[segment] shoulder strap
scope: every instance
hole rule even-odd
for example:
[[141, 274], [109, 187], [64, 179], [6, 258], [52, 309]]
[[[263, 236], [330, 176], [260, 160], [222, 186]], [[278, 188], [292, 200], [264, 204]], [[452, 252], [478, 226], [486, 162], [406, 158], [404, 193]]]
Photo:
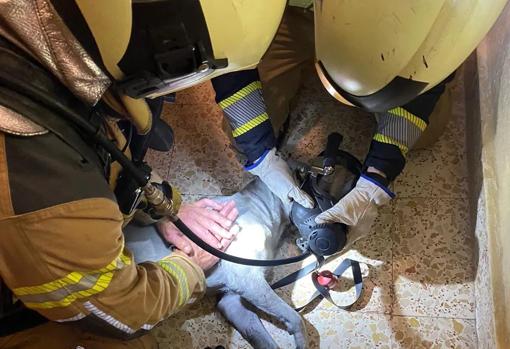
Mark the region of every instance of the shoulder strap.
[[[0, 88], [0, 105], [12, 110], [49, 130], [56, 135], [72, 148], [87, 161], [102, 166], [100, 158], [93, 148], [83, 140], [81, 135], [61, 116], [39, 104], [34, 96], [27, 96], [14, 91], [13, 86], [17, 84], [29, 84], [47, 94], [53, 95], [66, 103], [77, 103], [71, 93], [57, 83], [41, 68], [21, 55], [0, 37]], [[13, 302], [11, 290], [0, 279], [0, 337], [5, 336], [34, 327], [49, 320], [36, 312], [27, 308], [19, 301]], [[83, 105], [80, 110], [85, 111]]]
[[[4, 40], [0, 40], [0, 83], [0, 104], [20, 114], [55, 134], [89, 162], [104, 166], [96, 150], [84, 141], [84, 135], [79, 133], [65, 117], [56, 113], [38, 102], [37, 93], [52, 97], [64, 104], [71, 106], [81, 114], [83, 118], [92, 121], [93, 111], [77, 99], [68, 90], [49, 74], [29, 59], [14, 51]], [[18, 87], [30, 86], [34, 95], [20, 94]], [[99, 133], [100, 122], [96, 121]]]

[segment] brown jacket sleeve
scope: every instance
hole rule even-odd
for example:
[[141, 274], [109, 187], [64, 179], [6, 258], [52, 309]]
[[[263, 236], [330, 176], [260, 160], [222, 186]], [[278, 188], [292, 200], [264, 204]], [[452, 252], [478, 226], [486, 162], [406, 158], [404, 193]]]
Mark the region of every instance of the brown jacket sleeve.
[[[107, 181], [101, 184], [100, 173], [94, 183], [94, 170], [84, 170], [79, 158], [75, 159], [73, 151], [67, 149], [50, 135], [35, 137], [30, 140], [8, 138], [0, 131], [0, 276], [17, 297], [28, 307], [37, 311], [49, 319], [62, 322], [75, 321], [86, 323], [88, 328], [98, 329], [109, 334], [127, 337], [148, 330], [192, 300], [202, 294], [205, 288], [205, 280], [202, 270], [184, 255], [174, 254], [156, 263], [135, 264], [130, 252], [124, 248], [122, 229], [123, 217], [114, 199], [92, 193], [80, 199], [69, 200], [71, 189], [96, 184], [96, 188], [102, 185], [109, 191]], [[63, 158], [53, 167], [54, 159]], [[70, 168], [60, 168], [63, 164], [68, 164]]]
[[107, 199], [86, 199], [6, 219], [0, 220], [0, 229], [2, 233], [1, 262], [2, 276], [15, 295], [28, 307], [36, 310], [51, 320], [60, 321], [79, 320], [88, 316], [96, 320], [101, 320], [127, 335], [131, 335], [141, 329], [147, 330], [204, 292], [205, 285], [202, 270], [181, 254], [172, 255], [156, 263], [135, 264], [129, 251], [125, 249], [121, 228], [122, 216], [115, 203]]

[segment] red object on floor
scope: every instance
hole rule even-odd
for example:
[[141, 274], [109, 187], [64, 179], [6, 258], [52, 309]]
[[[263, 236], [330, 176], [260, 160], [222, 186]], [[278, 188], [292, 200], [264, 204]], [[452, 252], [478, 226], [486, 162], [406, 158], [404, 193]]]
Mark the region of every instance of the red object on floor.
[[330, 271], [326, 270], [320, 272], [317, 278], [317, 281], [322, 287], [333, 288], [337, 281], [337, 277]]

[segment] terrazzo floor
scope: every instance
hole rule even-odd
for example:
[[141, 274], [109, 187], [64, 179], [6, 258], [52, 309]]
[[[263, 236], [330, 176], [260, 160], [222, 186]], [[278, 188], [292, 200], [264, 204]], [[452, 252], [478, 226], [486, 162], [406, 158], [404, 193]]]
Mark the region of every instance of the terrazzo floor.
[[[312, 348], [476, 348], [474, 280], [476, 267], [474, 263], [475, 239], [468, 215], [468, 199], [462, 74], [458, 74], [452, 88], [454, 118], [439, 141], [429, 149], [414, 151], [408, 155], [406, 169], [392, 186], [398, 197], [381, 210], [375, 227], [369, 237], [356, 243], [346, 255], [364, 262], [366, 289], [360, 302], [350, 311], [341, 311], [323, 302], [312, 311], [304, 315]], [[247, 180], [228, 138], [222, 131], [222, 113], [215, 103], [211, 83], [207, 83], [177, 94], [176, 103], [165, 107], [164, 117], [173, 127], [175, 134], [175, 147], [168, 153], [150, 152], [147, 160], [163, 177], [182, 190], [185, 200], [191, 201], [206, 196], [228, 195], [238, 191]], [[323, 90], [312, 70], [304, 76], [304, 84], [291, 115], [290, 132], [284, 150], [290, 156], [303, 160], [311, 159], [320, 151], [328, 134], [336, 130], [344, 136], [343, 148], [362, 159], [366, 153], [375, 127], [375, 121], [371, 115], [339, 104]], [[214, 299], [206, 298], [160, 324], [154, 332], [162, 348], [202, 348], [219, 345], [229, 348], [251, 348], [214, 309]], [[305, 281], [278, 292], [286, 301], [298, 304], [311, 293], [310, 285]], [[266, 326], [282, 348], [293, 348], [293, 340], [279, 325], [263, 317]], [[274, 273], [275, 278], [290, 270], [282, 268]], [[285, 253], [292, 253], [292, 244], [286, 244]]]

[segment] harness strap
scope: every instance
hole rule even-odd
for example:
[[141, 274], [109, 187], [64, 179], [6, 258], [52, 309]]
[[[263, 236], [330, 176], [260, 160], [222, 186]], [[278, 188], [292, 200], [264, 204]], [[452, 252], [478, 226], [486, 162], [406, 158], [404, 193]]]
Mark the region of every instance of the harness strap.
[[324, 259], [322, 256], [314, 255], [317, 259], [317, 261], [311, 263], [299, 270], [290, 274], [274, 283], [271, 286], [272, 289], [275, 290], [293, 283], [302, 278], [313, 272], [322, 266]]
[[337, 278], [343, 275], [347, 269], [352, 268], [354, 283], [356, 294], [355, 298], [349, 303], [340, 305], [333, 301], [329, 289], [320, 284], [317, 279], [320, 274], [315, 271], [312, 275], [312, 281], [317, 290], [305, 304], [297, 308], [296, 311], [300, 312], [317, 299], [327, 299], [331, 303], [340, 309], [347, 310], [351, 308], [359, 299], [363, 292], [363, 279], [359, 262], [348, 258], [343, 260], [333, 273]]
[[311, 273], [312, 282], [317, 290], [304, 305], [295, 308], [296, 311], [300, 312], [317, 299], [326, 299], [331, 303], [340, 309], [347, 310], [353, 306], [360, 298], [363, 292], [363, 280], [359, 262], [348, 258], [342, 261], [333, 273], [337, 277], [341, 276], [350, 268], [352, 268], [354, 285], [356, 294], [355, 298], [350, 303], [339, 305], [335, 303], [331, 296], [329, 289], [321, 285], [317, 280], [319, 275], [317, 271], [324, 263], [325, 259], [321, 256], [314, 255], [317, 259], [317, 260], [277, 281], [270, 286], [274, 290], [284, 287], [297, 281], [310, 274]]

